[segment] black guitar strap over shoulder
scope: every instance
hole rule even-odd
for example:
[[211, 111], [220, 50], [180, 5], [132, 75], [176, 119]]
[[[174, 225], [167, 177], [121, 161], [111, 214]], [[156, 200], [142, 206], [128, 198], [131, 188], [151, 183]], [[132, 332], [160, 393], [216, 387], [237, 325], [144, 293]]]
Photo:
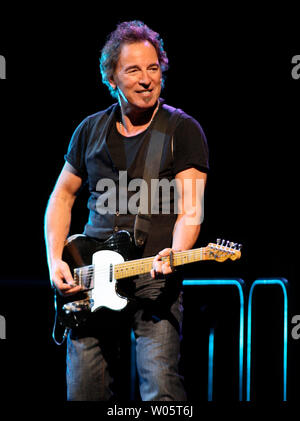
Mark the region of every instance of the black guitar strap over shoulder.
[[143, 179], [145, 182], [141, 184], [140, 197], [140, 203], [137, 216], [136, 214], [134, 229], [134, 239], [137, 246], [141, 247], [146, 243], [151, 222], [151, 212], [152, 208], [151, 197], [151, 180], [154, 179], [158, 180], [159, 176], [159, 172], [162, 154], [165, 141], [171, 138], [171, 142], [172, 156], [173, 154], [173, 134], [175, 130], [178, 119], [183, 112], [182, 110], [171, 107], [163, 103], [160, 107], [154, 120], [147, 152], [144, 169]]

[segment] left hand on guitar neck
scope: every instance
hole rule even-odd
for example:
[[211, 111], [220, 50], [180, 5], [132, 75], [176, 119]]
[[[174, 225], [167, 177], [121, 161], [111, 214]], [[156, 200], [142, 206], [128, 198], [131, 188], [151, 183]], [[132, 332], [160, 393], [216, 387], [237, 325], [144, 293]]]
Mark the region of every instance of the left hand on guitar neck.
[[163, 257], [169, 256], [171, 251], [174, 251], [170, 248], [165, 248], [156, 255], [153, 261], [153, 267], [150, 272], [151, 276], [154, 280], [156, 278], [161, 274], [166, 275], [171, 273], [174, 271], [173, 270], [170, 264], [170, 261], [164, 262], [160, 259]]

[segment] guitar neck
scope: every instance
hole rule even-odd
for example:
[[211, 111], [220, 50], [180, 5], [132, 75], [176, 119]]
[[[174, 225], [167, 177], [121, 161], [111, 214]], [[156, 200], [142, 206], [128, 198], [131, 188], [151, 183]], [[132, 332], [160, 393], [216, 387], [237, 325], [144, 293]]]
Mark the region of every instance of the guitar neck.
[[[128, 261], [115, 265], [114, 270], [114, 276], [116, 280], [133, 276], [149, 273], [153, 265], [154, 257], [149, 257], [140, 259]], [[173, 252], [172, 266], [179, 266], [190, 263], [197, 262], [203, 260], [208, 260], [209, 258], [206, 252], [206, 247], [179, 252]], [[163, 262], [170, 262], [169, 256], [165, 257], [161, 257]]]

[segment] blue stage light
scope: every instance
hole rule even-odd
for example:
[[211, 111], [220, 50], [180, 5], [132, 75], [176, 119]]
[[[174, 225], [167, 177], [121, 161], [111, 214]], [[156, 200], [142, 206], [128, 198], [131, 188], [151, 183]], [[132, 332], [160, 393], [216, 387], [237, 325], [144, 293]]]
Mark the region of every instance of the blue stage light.
[[254, 288], [259, 285], [277, 285], [281, 287], [283, 293], [284, 301], [284, 309], [283, 332], [283, 401], [287, 401], [287, 355], [288, 333], [288, 302], [287, 287], [288, 281], [284, 278], [280, 278], [276, 279], [258, 279], [252, 283], [249, 293], [248, 302], [247, 331], [247, 362], [246, 385], [246, 400], [250, 402], [251, 382], [251, 344], [252, 322], [252, 299]]
[[[183, 283], [184, 286], [232, 286], [237, 287], [239, 293], [240, 303], [240, 309], [239, 344], [239, 400], [242, 401], [243, 399], [243, 372], [244, 338], [244, 294], [243, 289], [244, 281], [239, 278], [235, 279], [202, 279], [184, 280]], [[212, 391], [213, 385], [209, 383], [208, 386], [210, 397], [212, 397]], [[213, 379], [211, 377], [211, 382]]]

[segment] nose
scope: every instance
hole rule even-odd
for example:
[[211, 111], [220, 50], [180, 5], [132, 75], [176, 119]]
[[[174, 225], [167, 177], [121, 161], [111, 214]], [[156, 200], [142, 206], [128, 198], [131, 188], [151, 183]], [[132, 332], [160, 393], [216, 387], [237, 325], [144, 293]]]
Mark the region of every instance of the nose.
[[143, 71], [145, 72], [142, 72], [141, 77], [139, 81], [139, 84], [146, 88], [148, 88], [150, 86], [151, 82], [151, 80], [147, 71]]

